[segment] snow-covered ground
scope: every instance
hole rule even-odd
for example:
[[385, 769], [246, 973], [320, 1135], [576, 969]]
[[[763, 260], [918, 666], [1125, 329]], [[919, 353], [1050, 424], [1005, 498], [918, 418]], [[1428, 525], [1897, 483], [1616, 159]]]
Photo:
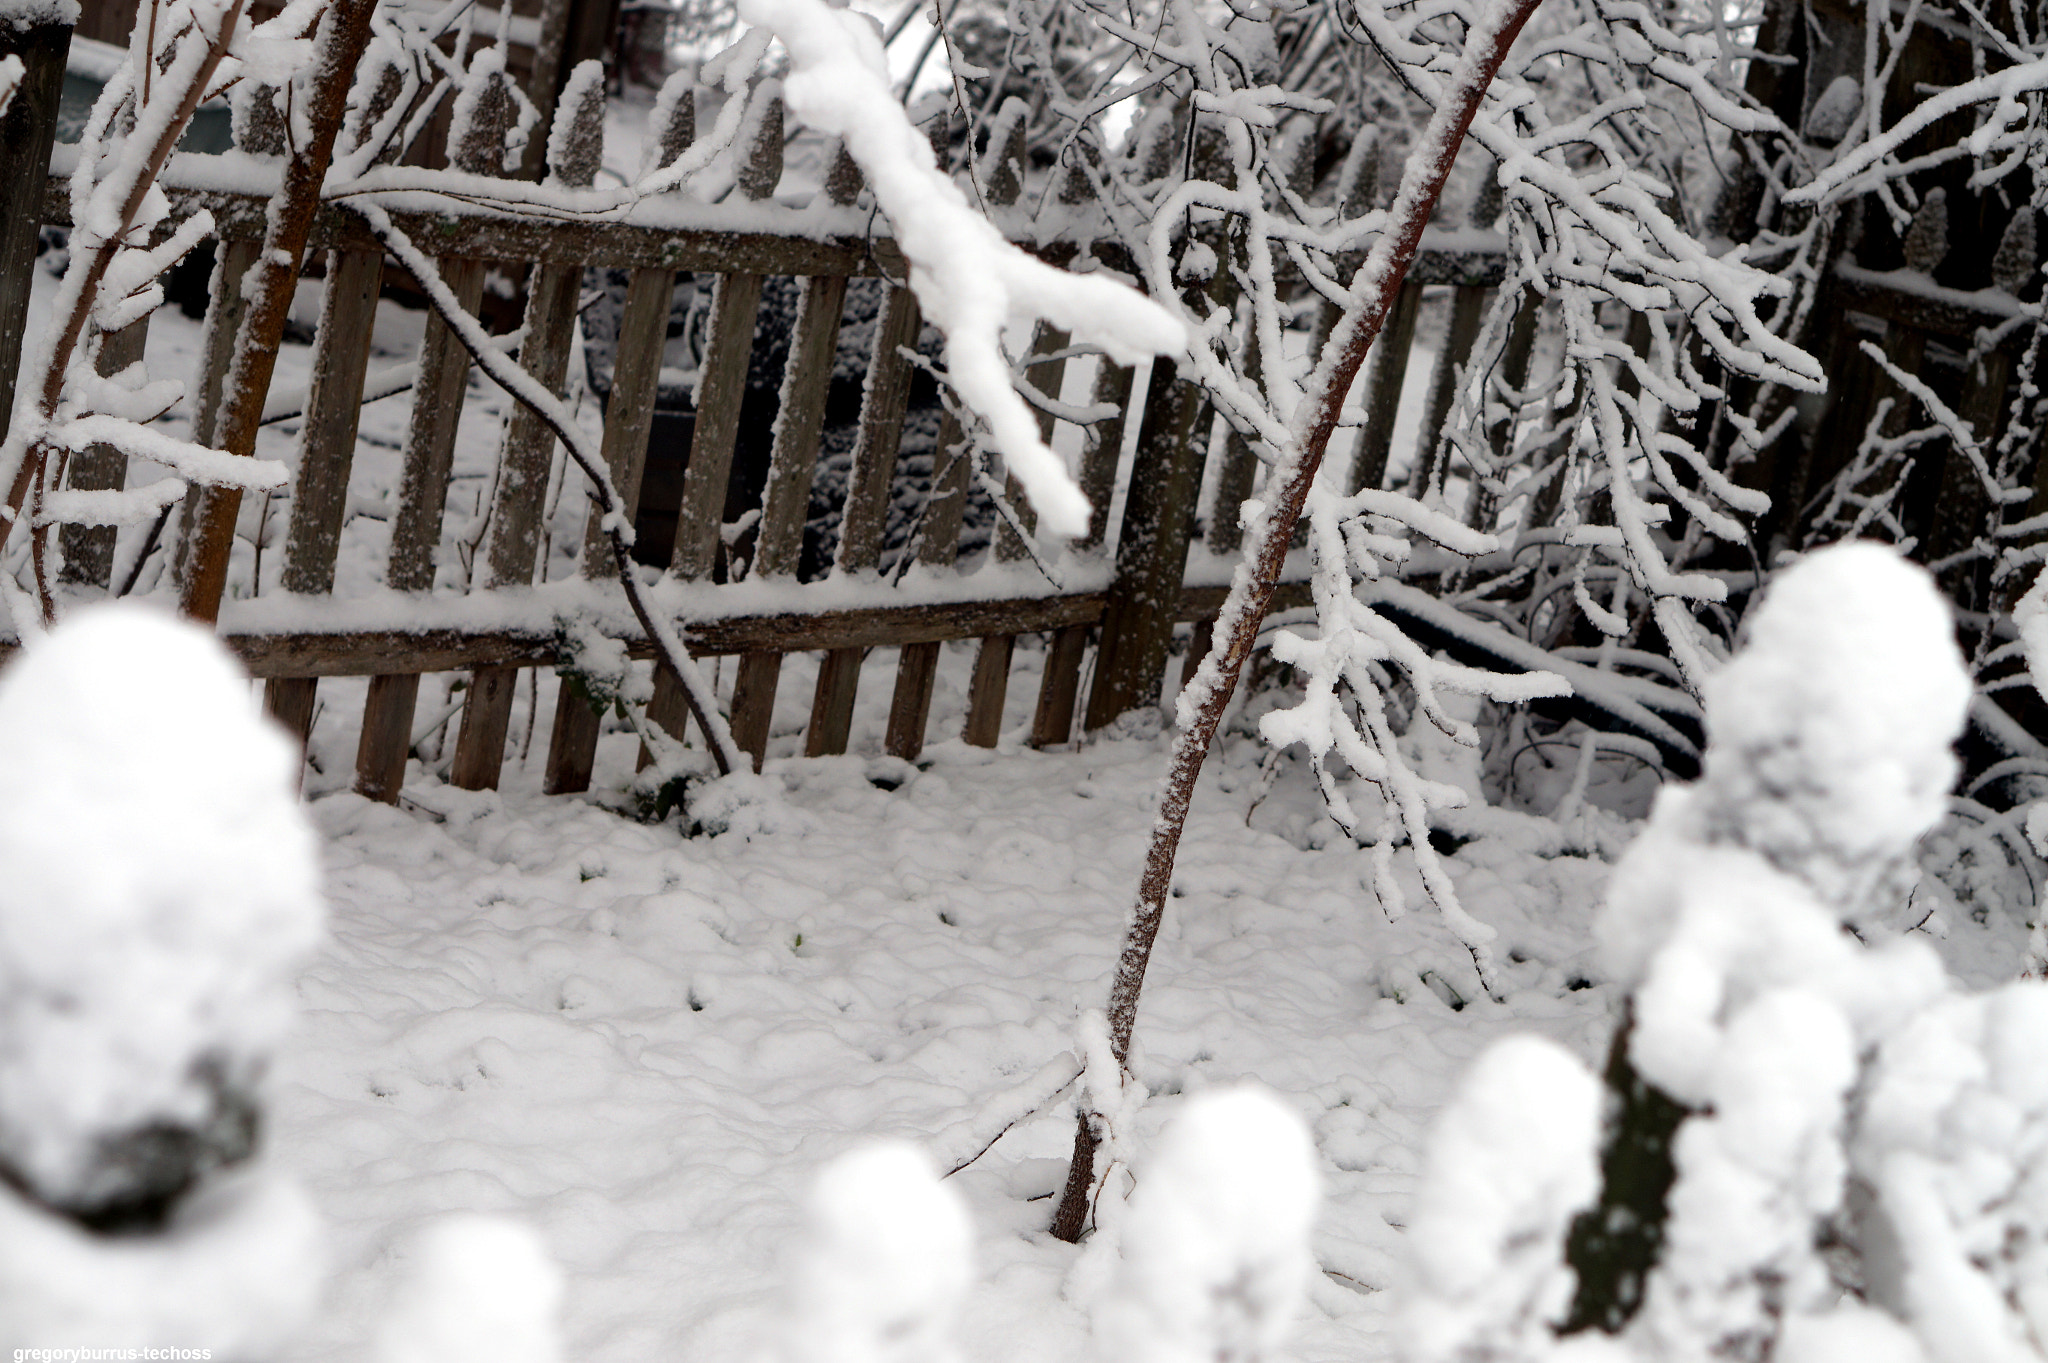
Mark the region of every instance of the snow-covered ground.
[[[808, 1180], [832, 1155], [879, 1135], [911, 1138], [949, 1169], [1037, 1105], [957, 1178], [980, 1228], [981, 1282], [963, 1332], [973, 1359], [1075, 1356], [1086, 1324], [1061, 1288], [1079, 1256], [1044, 1232], [1073, 1132], [1065, 1083], [1081, 1010], [1101, 1007], [1165, 757], [1163, 742], [1126, 740], [1059, 755], [935, 745], [926, 770], [861, 756], [771, 764], [791, 811], [773, 827], [691, 839], [579, 800], [538, 797], [530, 771], [499, 795], [417, 787], [413, 811], [331, 794], [311, 806], [328, 844], [331, 941], [301, 981], [303, 1023], [276, 1082], [275, 1158], [304, 1179], [335, 1226], [340, 1274], [318, 1357], [349, 1357], [400, 1267], [392, 1248], [425, 1217], [460, 1209], [509, 1213], [534, 1223], [568, 1273], [569, 1356], [586, 1360], [741, 1357], [775, 1319], [784, 1254]], [[1588, 983], [1589, 922], [1607, 870], [1598, 859], [1534, 855], [1508, 836], [1469, 843], [1454, 861], [1468, 906], [1503, 931], [1509, 1002], [1452, 1008], [1438, 995], [1479, 998], [1468, 957], [1427, 910], [1388, 924], [1365, 887], [1367, 855], [1333, 839], [1300, 775], [1285, 777], [1261, 803], [1257, 745], [1239, 738], [1214, 763], [1196, 807], [1138, 1032], [1148, 1137], [1190, 1090], [1252, 1077], [1282, 1095], [1314, 1128], [1329, 1192], [1315, 1242], [1323, 1273], [1298, 1336], [1303, 1359], [1371, 1357], [1430, 1114], [1467, 1058], [1508, 1029], [1539, 1029], [1592, 1059], [1605, 1042], [1608, 991]]]
[[[872, 755], [769, 763], [786, 803], [770, 824], [692, 838], [605, 809], [618, 792], [566, 799], [538, 795], [539, 752], [496, 793], [467, 794], [422, 778], [399, 810], [333, 792], [310, 805], [326, 843], [331, 938], [301, 979], [302, 1023], [276, 1074], [272, 1157], [309, 1187], [332, 1227], [336, 1274], [308, 1359], [361, 1359], [422, 1222], [449, 1211], [503, 1212], [535, 1226], [566, 1273], [567, 1357], [597, 1363], [751, 1357], [773, 1337], [806, 1187], [830, 1158], [873, 1137], [907, 1137], [946, 1170], [989, 1148], [954, 1177], [978, 1226], [979, 1277], [961, 1337], [973, 1363], [1087, 1355], [1087, 1256], [1045, 1232], [1072, 1138], [1071, 1055], [1082, 1011], [1101, 1008], [1166, 757], [1165, 740], [1120, 739], [1060, 754], [936, 743], [919, 769]], [[1448, 860], [1467, 908], [1500, 930], [1505, 1002], [1489, 1003], [1401, 857], [1411, 913], [1388, 923], [1368, 889], [1369, 861], [1327, 822], [1303, 770], [1261, 781], [1265, 749], [1239, 736], [1213, 756], [1196, 803], [1137, 1032], [1145, 1145], [1192, 1091], [1251, 1078], [1275, 1091], [1313, 1130], [1326, 1193], [1313, 1245], [1320, 1270], [1293, 1345], [1301, 1360], [1380, 1358], [1428, 1126], [1469, 1059], [1504, 1033], [1539, 1032], [1598, 1062], [1616, 999], [1591, 957], [1607, 862], [1561, 849], [1550, 824], [1505, 814]], [[2017, 928], [1997, 921], [1952, 934], [1951, 966], [1984, 977], [2017, 961]], [[893, 654], [872, 656], [857, 735], [875, 752]], [[950, 655], [933, 731], [956, 726], [968, 654]], [[1628, 828], [1598, 812], [1583, 841], [1614, 847]], [[1033, 690], [1028, 661], [1011, 694], [1019, 724]], [[784, 693], [808, 697], [807, 676], [794, 667]]]

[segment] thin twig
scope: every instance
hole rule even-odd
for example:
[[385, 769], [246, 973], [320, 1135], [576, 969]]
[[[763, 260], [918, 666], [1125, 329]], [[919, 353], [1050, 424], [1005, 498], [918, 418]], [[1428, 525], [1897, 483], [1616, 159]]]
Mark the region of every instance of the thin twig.
[[363, 203], [351, 205], [383, 247], [392, 252], [420, 283], [433, 307], [485, 374], [550, 428], [586, 476], [588, 493], [599, 508], [603, 528], [617, 564], [619, 582], [638, 621], [659, 650], [660, 659], [679, 679], [690, 711], [710, 740], [712, 755], [721, 776], [749, 766], [717, 706], [716, 696], [674, 629], [647, 599], [631, 554], [633, 534], [629, 515], [599, 451], [590, 448], [587, 436], [555, 396], [504, 355], [473, 316], [461, 307], [433, 265], [377, 204]]

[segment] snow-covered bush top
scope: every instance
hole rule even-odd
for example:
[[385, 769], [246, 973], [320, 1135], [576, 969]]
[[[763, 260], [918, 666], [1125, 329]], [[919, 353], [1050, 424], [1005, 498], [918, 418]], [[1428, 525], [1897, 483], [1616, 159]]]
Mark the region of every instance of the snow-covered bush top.
[[1103, 1356], [1138, 1363], [1250, 1363], [1273, 1356], [1300, 1306], [1313, 1263], [1307, 1247], [1320, 1193], [1312, 1140], [1299, 1115], [1265, 1090], [1249, 1086], [1199, 1094], [1175, 1117], [1155, 1155], [1145, 1163], [1122, 1230], [1122, 1258], [1097, 1328], [1107, 1344]]
[[101, 1160], [109, 1143], [142, 1128], [201, 1126], [224, 1089], [246, 1089], [289, 1017], [291, 970], [318, 938], [322, 916], [314, 841], [296, 800], [297, 755], [284, 735], [259, 715], [245, 674], [211, 636], [144, 607], [114, 606], [83, 612], [19, 656], [0, 678], [0, 1000], [0, 1160], [53, 1206], [87, 1205], [117, 1193]]
[[[1681, 904], [1713, 905], [1726, 926], [1714, 932], [1721, 952], [1747, 952], [1767, 974], [1809, 978], [1821, 957], [1840, 956], [1839, 924], [1876, 932], [1908, 910], [1910, 849], [1942, 815], [1956, 763], [1949, 747], [1962, 725], [1970, 689], [1945, 605], [1927, 574], [1878, 544], [1850, 544], [1815, 553], [1780, 576], [1751, 620], [1749, 644], [1705, 684], [1710, 748], [1703, 780], [1694, 788], [1665, 790], [1649, 827], [1617, 873], [1602, 928], [1602, 947], [1618, 979], [1636, 982], [1672, 932]], [[1767, 903], [1809, 897], [1827, 911], [1804, 921]], [[1770, 960], [1803, 939], [1818, 956]], [[1733, 881], [1750, 887], [1740, 901], [1730, 892]]]
[[936, 1178], [923, 1154], [908, 1144], [887, 1141], [852, 1151], [833, 1162], [821, 1173], [809, 1200], [806, 1232], [791, 1262], [791, 1313], [783, 1341], [784, 1363], [947, 1363], [955, 1356], [951, 1331], [961, 1301], [973, 1280], [971, 1226], [957, 1192]]
[[1755, 851], [1780, 869], [1793, 869], [1845, 916], [1861, 915], [1883, 872], [1941, 817], [1956, 765], [1950, 746], [1962, 726], [1972, 688], [1954, 640], [1951, 616], [1931, 578], [1886, 547], [1861, 542], [1813, 555], [1780, 577], [1752, 619], [1748, 646], [1705, 684], [1711, 754], [1696, 810], [1709, 842], [1732, 842]]

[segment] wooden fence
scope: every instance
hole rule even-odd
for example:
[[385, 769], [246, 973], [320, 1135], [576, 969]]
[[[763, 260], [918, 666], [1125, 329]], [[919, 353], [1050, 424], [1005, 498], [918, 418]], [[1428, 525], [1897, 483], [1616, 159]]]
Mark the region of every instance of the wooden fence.
[[[432, 256], [457, 300], [476, 310], [492, 273], [525, 281], [520, 364], [551, 389], [563, 391], [582, 279], [589, 268], [628, 272], [602, 451], [628, 505], [638, 507], [672, 295], [681, 273], [708, 284], [709, 319], [665, 597], [695, 654], [738, 656], [730, 716], [737, 742], [760, 764], [786, 654], [823, 654], [803, 749], [812, 756], [846, 751], [862, 657], [874, 647], [901, 650], [884, 741], [889, 753], [913, 759], [925, 744], [939, 652], [948, 641], [977, 640], [962, 737], [983, 747], [996, 744], [1018, 636], [1048, 636], [1029, 741], [1054, 746], [1160, 698], [1178, 625], [1190, 625], [1189, 663], [1201, 655], [1224, 590], [1220, 561], [1240, 545], [1235, 509], [1253, 489], [1257, 463], [1243, 440], [1213, 428], [1199, 390], [1162, 361], [1141, 393], [1128, 369], [1099, 364], [1079, 472], [1097, 513], [1088, 536], [1061, 560], [1068, 586], [1028, 585], [1025, 540], [1004, 524], [986, 558], [962, 562], [959, 539], [973, 468], [958, 421], [945, 418], [922, 513], [914, 589], [890, 586], [877, 575], [922, 317], [891, 241], [869, 235], [857, 172], [842, 155], [810, 206], [775, 205], [787, 133], [772, 83], [757, 88], [752, 142], [734, 153], [731, 204], [702, 204], [671, 195], [607, 217], [548, 216], [424, 189], [393, 207], [396, 225]], [[267, 689], [270, 710], [304, 738], [323, 677], [371, 677], [357, 758], [356, 788], [395, 801], [411, 747], [421, 675], [460, 669], [471, 674], [449, 779], [473, 790], [498, 784], [519, 671], [562, 662], [557, 620], [568, 607], [589, 615], [640, 659], [654, 654], [620, 601], [593, 516], [576, 582], [542, 583], [541, 526], [555, 439], [533, 414], [515, 408], [505, 425], [489, 528], [466, 600], [433, 591], [451, 468], [471, 359], [437, 316], [425, 322], [382, 595], [356, 601], [332, 599], [380, 291], [402, 272], [343, 205], [325, 207], [310, 245], [325, 258], [325, 295], [284, 546], [283, 593], [227, 605], [221, 632]], [[1353, 484], [1386, 479], [1396, 412], [1427, 291], [1447, 294], [1417, 450], [1433, 456], [1503, 259], [1463, 234], [1459, 251], [1423, 250], [1369, 366]], [[792, 276], [801, 290], [746, 579], [725, 582], [721, 559], [742, 394], [765, 277]], [[831, 575], [799, 582], [798, 553], [818, 467], [821, 425], [850, 279], [888, 280], [877, 321]], [[217, 220], [219, 252], [202, 380], [191, 398], [194, 439], [209, 440], [239, 306], [236, 284], [259, 248], [265, 198], [211, 187], [228, 181], [203, 156], [175, 158], [164, 182], [180, 216], [205, 206]], [[563, 793], [589, 787], [601, 722], [591, 708], [565, 692], [555, 706], [544, 788]], [[1885, 317], [1893, 328], [1974, 328], [1979, 318], [1930, 324], [1926, 289], [1850, 272], [1832, 295], [1837, 314]], [[66, 574], [75, 585], [108, 588], [115, 555], [112, 527], [65, 529]], [[979, 176], [1000, 218], [1026, 221], [1015, 147], [996, 148]], [[1041, 331], [1025, 371], [1029, 386], [1057, 401], [1071, 360], [1065, 335]], [[1425, 643], [1494, 662], [1521, 655], [1473, 641], [1494, 625], [1447, 629], [1410, 614]], [[1690, 738], [1616, 713], [1589, 697], [1586, 714], [1649, 736], [1681, 772], [1691, 765]], [[1527, 386], [1537, 325], [1526, 307], [1499, 361], [1508, 388]], [[120, 487], [122, 457], [103, 449], [72, 464], [72, 487]], [[496, 175], [490, 128], [448, 155], [458, 173]], [[668, 160], [692, 143], [694, 105], [686, 99], [673, 123], [648, 134]], [[101, 369], [114, 373], [141, 354], [146, 319], [102, 346]], [[679, 689], [661, 678], [649, 714], [676, 734], [684, 727]], [[277, 156], [277, 128], [250, 119], [243, 152]], [[1213, 444], [1216, 512], [1198, 527], [1196, 510]], [[589, 185], [595, 164], [554, 166], [559, 183]], [[53, 179], [43, 220], [63, 224], [65, 199]], [[1081, 247], [1038, 242], [1030, 249], [1068, 261]], [[1128, 490], [1114, 535], [1107, 514], [1117, 488]], [[1666, 718], [1690, 719], [1689, 702], [1675, 691]], [[781, 231], [758, 230], [770, 206]], [[1080, 694], [1091, 647], [1093, 684]]]
[[[862, 656], [877, 646], [901, 649], [885, 747], [909, 759], [924, 746], [938, 656], [947, 641], [978, 641], [963, 737], [986, 747], [996, 743], [1018, 635], [1050, 636], [1029, 739], [1052, 746], [1159, 697], [1176, 626], [1213, 619], [1224, 587], [1186, 581], [1211, 420], [1196, 388], [1161, 364], [1148, 394], [1132, 394], [1132, 371], [1102, 362], [1095, 383], [1095, 421], [1084, 430], [1080, 477], [1097, 509], [1090, 535], [1060, 560], [1070, 586], [1024, 588], [1026, 543], [1005, 524], [984, 563], [962, 562], [957, 548], [973, 469], [957, 419], [945, 417], [918, 537], [916, 590], [890, 587], [876, 575], [922, 319], [912, 291], [891, 281], [880, 309], [831, 577], [807, 584], [794, 577], [849, 279], [903, 274], [890, 240], [849, 233], [860, 179], [843, 157], [811, 209], [789, 209], [787, 231], [729, 230], [719, 206], [656, 201], [622, 220], [569, 221], [445, 198], [392, 213], [401, 231], [434, 255], [456, 299], [474, 311], [490, 271], [526, 281], [520, 364], [561, 392], [585, 269], [629, 271], [602, 451], [629, 506], [638, 504], [673, 290], [680, 273], [709, 284], [709, 320], [669, 573], [683, 588], [670, 597], [693, 654], [739, 656], [730, 717], [739, 744], [761, 762], [784, 654], [823, 653], [804, 749], [812, 755], [845, 751]], [[502, 599], [488, 606], [431, 596], [451, 463], [471, 360], [438, 316], [426, 320], [385, 580], [403, 598], [296, 608], [332, 592], [381, 287], [400, 271], [352, 214], [329, 205], [310, 243], [325, 259], [325, 294], [283, 551], [285, 598], [227, 603], [221, 632], [266, 688], [271, 712], [305, 737], [322, 677], [371, 676], [356, 772], [360, 791], [395, 800], [408, 756], [421, 674], [460, 669], [471, 673], [450, 779], [470, 789], [497, 785], [518, 672], [560, 662], [556, 620], [569, 593], [532, 592], [554, 438], [523, 408], [506, 421], [488, 541], [479, 551], [474, 592]], [[724, 582], [720, 534], [763, 278], [791, 275], [802, 289], [746, 580]], [[265, 199], [220, 189], [207, 157], [179, 155], [164, 178], [180, 218], [204, 206], [217, 220], [219, 251], [202, 379], [192, 397], [194, 439], [209, 440], [240, 300], [235, 287], [263, 236]], [[1461, 304], [1499, 279], [1499, 254], [1426, 252], [1405, 295], [1400, 351], [1370, 382], [1398, 395], [1424, 281], [1456, 282]], [[587, 788], [600, 724], [590, 707], [564, 694], [556, 706], [545, 780], [550, 792]], [[766, 205], [779, 187], [786, 129], [770, 86], [754, 140], [736, 159], [733, 198]], [[66, 575], [75, 585], [110, 586], [114, 528], [65, 528]], [[584, 552], [592, 589], [573, 595], [640, 659], [654, 651], [619, 603], [604, 609], [608, 555]], [[1057, 401], [1069, 360], [1065, 335], [1040, 333], [1027, 382]], [[72, 487], [121, 487], [124, 459], [105, 449], [72, 465]], [[1241, 441], [1228, 441], [1222, 475], [1232, 507], [1250, 490], [1254, 460]], [[141, 355], [146, 321], [105, 343], [100, 366], [113, 373]], [[671, 160], [693, 140], [690, 100], [675, 124], [649, 133]], [[673, 732], [683, 729], [680, 697], [664, 675], [649, 712]], [[251, 119], [240, 151], [275, 157], [277, 129]], [[1236, 548], [1235, 516], [1218, 516], [1206, 532], [1210, 551]], [[1004, 210], [1023, 184], [991, 163], [986, 177]], [[459, 172], [493, 175], [488, 154], [451, 148]], [[53, 177], [43, 221], [66, 223], [62, 182]], [[1131, 491], [1115, 537], [1106, 515], [1119, 478]], [[1392, 425], [1377, 422], [1365, 438], [1383, 468]], [[594, 166], [555, 167], [556, 180], [587, 185]], [[1079, 688], [1092, 639], [1099, 655], [1086, 703]], [[1068, 260], [1075, 246], [1038, 244], [1031, 249]], [[1440, 388], [1448, 394], [1455, 356], [1445, 356]]]

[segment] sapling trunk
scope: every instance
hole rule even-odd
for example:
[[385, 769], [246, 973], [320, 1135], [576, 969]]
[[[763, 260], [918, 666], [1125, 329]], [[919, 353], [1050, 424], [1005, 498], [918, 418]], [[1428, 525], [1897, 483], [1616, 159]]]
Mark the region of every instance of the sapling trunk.
[[[282, 183], [268, 213], [268, 224], [247, 310], [238, 330], [217, 430], [221, 449], [241, 457], [253, 457], [263, 407], [291, 306], [301, 262], [346, 110], [348, 92], [368, 44], [374, 0], [335, 0], [318, 27], [316, 55], [306, 94], [308, 139], [287, 162]], [[241, 489], [217, 486], [194, 493], [190, 546], [180, 590], [181, 611], [196, 620], [212, 623], [217, 617], [227, 573]]]
[[[1269, 606], [1304, 506], [1354, 378], [1397, 297], [1472, 119], [1515, 39], [1542, 0], [1499, 0], [1468, 35], [1465, 52], [1430, 123], [1408, 161], [1387, 225], [1350, 284], [1351, 302], [1323, 349], [1302, 405], [1308, 420], [1272, 471], [1278, 496], [1268, 496], [1251, 526], [1252, 547], [1240, 567], [1214, 632], [1224, 645], [1213, 649], [1189, 686], [1198, 703], [1176, 740], [1133, 910], [1117, 966], [1107, 1011], [1112, 1051], [1119, 1065], [1126, 1065], [1143, 980], [1163, 914], [1178, 847], [1197, 777]], [[1072, 1164], [1050, 1231], [1063, 1241], [1077, 1242], [1085, 1227], [1095, 1184], [1096, 1115], [1084, 1107], [1078, 1118]]]

